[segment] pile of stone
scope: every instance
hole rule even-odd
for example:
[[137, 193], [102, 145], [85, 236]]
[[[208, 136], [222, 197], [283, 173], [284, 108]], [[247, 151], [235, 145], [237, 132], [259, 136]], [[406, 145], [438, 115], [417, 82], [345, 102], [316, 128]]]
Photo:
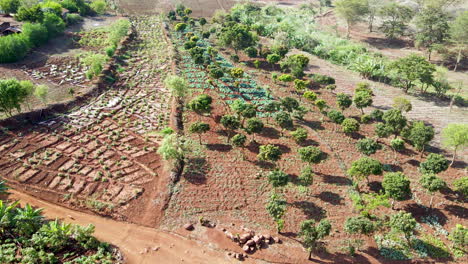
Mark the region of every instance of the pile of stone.
[[266, 245], [276, 243], [281, 243], [280, 239], [277, 237], [272, 237], [271, 235], [255, 234], [255, 232], [244, 228], [244, 233], [234, 235], [230, 232], [226, 230], [223, 230], [226, 236], [234, 242], [238, 244], [242, 249], [246, 253], [254, 253], [256, 250], [261, 248]]

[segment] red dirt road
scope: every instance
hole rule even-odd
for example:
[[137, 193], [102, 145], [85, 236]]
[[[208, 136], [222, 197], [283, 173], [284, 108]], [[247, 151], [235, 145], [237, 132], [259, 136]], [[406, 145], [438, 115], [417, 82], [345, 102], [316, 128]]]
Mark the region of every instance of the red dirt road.
[[11, 189], [9, 199], [16, 200], [20, 200], [22, 205], [28, 203], [36, 207], [44, 208], [44, 215], [48, 218], [58, 218], [69, 223], [84, 225], [93, 224], [96, 228], [95, 236], [99, 239], [113, 244], [119, 248], [123, 254], [126, 262], [130, 264], [159, 263], [169, 264], [174, 263], [235, 263], [235, 259], [229, 259], [223, 252], [215, 250], [194, 240], [189, 239], [162, 231], [125, 222], [121, 222], [98, 216], [79, 212], [55, 205], [16, 191]]

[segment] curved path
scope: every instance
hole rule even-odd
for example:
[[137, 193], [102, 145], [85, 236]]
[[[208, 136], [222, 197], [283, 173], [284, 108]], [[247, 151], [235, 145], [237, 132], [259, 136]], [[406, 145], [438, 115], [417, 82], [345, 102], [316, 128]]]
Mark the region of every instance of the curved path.
[[227, 258], [223, 252], [212, 249], [196, 241], [155, 229], [128, 223], [116, 221], [111, 219], [79, 212], [55, 205], [14, 190], [10, 190], [9, 199], [15, 200], [19, 200], [22, 205], [28, 203], [33, 206], [44, 208], [43, 214], [48, 218], [57, 218], [66, 222], [75, 224], [84, 225], [92, 224], [96, 226], [95, 236], [102, 241], [108, 242], [120, 248], [125, 257], [126, 263], [132, 264], [159, 263], [169, 264], [174, 263], [235, 263], [233, 259]]

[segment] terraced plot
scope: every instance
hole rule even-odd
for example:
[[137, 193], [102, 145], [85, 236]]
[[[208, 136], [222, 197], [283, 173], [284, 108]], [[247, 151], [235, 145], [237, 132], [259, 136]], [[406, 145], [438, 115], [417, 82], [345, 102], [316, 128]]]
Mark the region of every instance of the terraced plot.
[[136, 38], [121, 59], [119, 67], [124, 69], [113, 86], [89, 104], [67, 114], [19, 131], [9, 131], [5, 129], [0, 137], [0, 163], [1, 175], [13, 184], [26, 189], [38, 191], [44, 194], [51, 193], [62, 199], [96, 211], [117, 209], [142, 195], [150, 183], [158, 182], [161, 169], [160, 157], [154, 153], [161, 138], [156, 132], [168, 125], [171, 98], [170, 94], [161, 83], [161, 73], [168, 65], [169, 61], [160, 21], [154, 17], [140, 17], [132, 21], [138, 33]]

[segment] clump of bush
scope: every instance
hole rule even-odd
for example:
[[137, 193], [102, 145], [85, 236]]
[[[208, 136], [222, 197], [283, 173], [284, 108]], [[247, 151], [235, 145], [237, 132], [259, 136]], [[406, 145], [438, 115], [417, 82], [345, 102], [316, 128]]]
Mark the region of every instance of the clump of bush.
[[317, 83], [324, 85], [330, 85], [335, 84], [335, 79], [332, 77], [324, 75], [318, 74], [313, 74], [312, 77], [313, 80]]

